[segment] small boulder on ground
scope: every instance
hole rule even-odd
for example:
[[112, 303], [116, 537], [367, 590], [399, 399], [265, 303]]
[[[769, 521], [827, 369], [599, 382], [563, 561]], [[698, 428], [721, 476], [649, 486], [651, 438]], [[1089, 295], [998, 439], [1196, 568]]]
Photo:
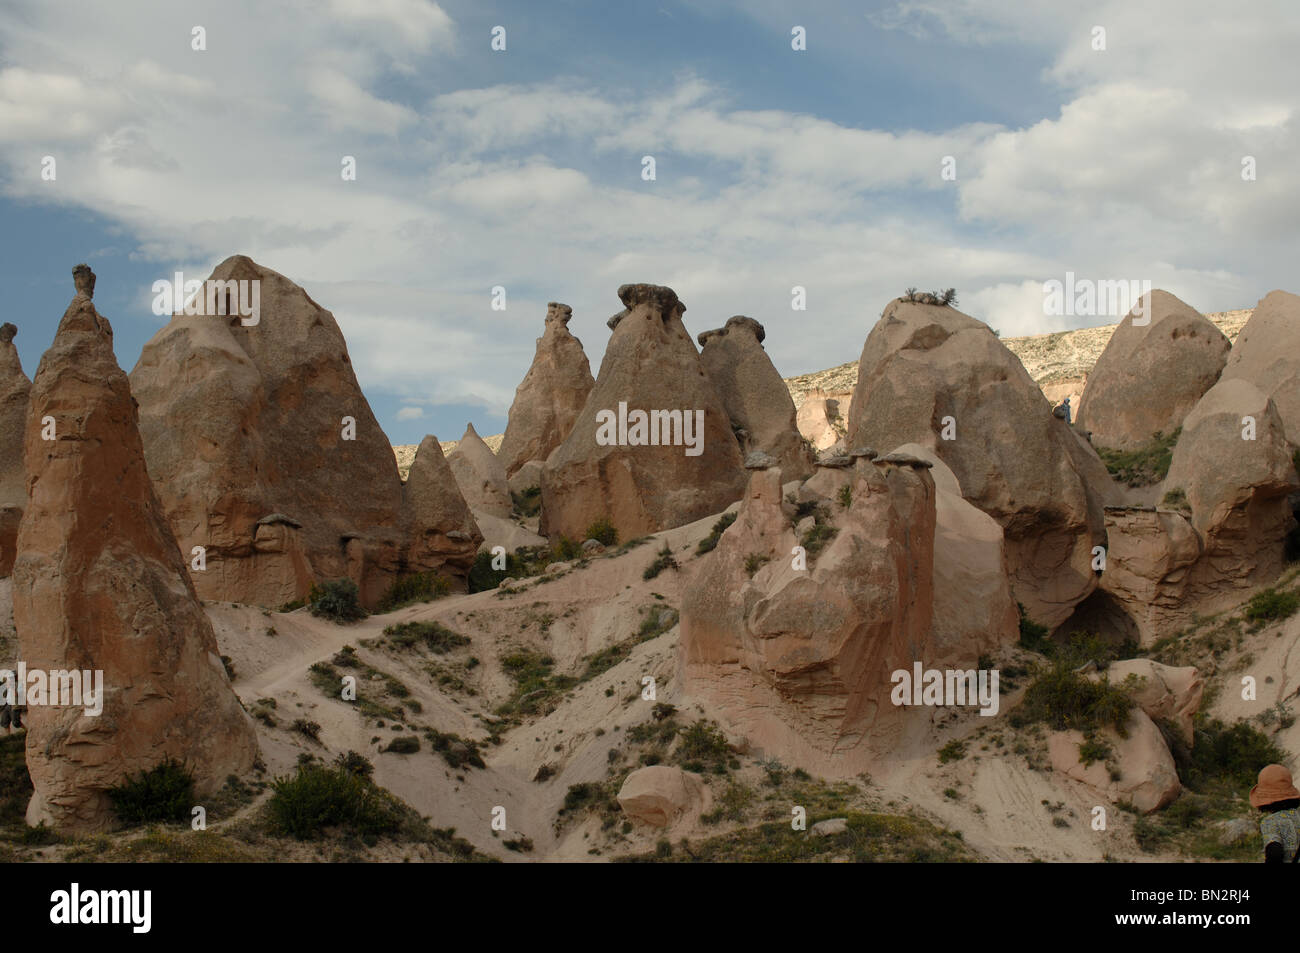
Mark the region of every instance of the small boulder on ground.
[[706, 789], [699, 776], [674, 766], [652, 765], [635, 770], [626, 778], [617, 796], [618, 805], [630, 818], [659, 828], [671, 827], [679, 821], [697, 817], [705, 805]]

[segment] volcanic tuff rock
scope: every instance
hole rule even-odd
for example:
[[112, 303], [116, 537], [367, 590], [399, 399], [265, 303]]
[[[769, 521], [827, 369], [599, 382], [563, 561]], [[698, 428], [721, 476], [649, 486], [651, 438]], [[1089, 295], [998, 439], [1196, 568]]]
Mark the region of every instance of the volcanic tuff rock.
[[652, 765], [637, 769], [627, 776], [617, 796], [619, 807], [630, 817], [656, 827], [668, 827], [680, 820], [697, 817], [706, 803], [707, 791], [699, 776], [674, 766]]
[[0, 324], [0, 577], [8, 576], [12, 570], [18, 526], [27, 497], [23, 468], [22, 451], [27, 416], [30, 382], [24, 373], [13, 339], [18, 330], [12, 323]]
[[1128, 803], [1140, 813], [1150, 813], [1173, 802], [1182, 791], [1172, 755], [1160, 730], [1142, 709], [1134, 708], [1127, 726], [1127, 737], [1121, 737], [1109, 727], [1101, 733], [1112, 749], [1112, 759], [1118, 769], [1117, 778], [1104, 761], [1095, 761], [1087, 767], [1079, 759], [1079, 745], [1086, 739], [1078, 730], [1054, 732], [1048, 736], [1049, 755], [1053, 770], [1086, 784], [1115, 804]]
[[[598, 519], [609, 518], [623, 540], [683, 524], [719, 512], [742, 495], [745, 483], [740, 451], [721, 400], [705, 374], [697, 352], [681, 321], [684, 307], [670, 288], [636, 283], [618, 289], [626, 309], [608, 320], [612, 332], [596, 383], [567, 439], [549, 456], [542, 474], [542, 535], [562, 534], [577, 539]], [[598, 414], [618, 415], [622, 403], [630, 419], [633, 412], [676, 411], [681, 424], [667, 434], [673, 445], [598, 444]], [[683, 434], [688, 417], [693, 427], [702, 414], [702, 432], [692, 429], [701, 453], [688, 456]]]
[[[260, 323], [245, 327], [238, 317], [178, 314], [147, 343], [131, 376], [149, 470], [183, 551], [206, 546], [207, 569], [192, 576], [203, 598], [277, 606], [304, 596], [304, 573], [316, 581], [350, 576], [357, 583], [367, 604], [372, 604], [398, 574], [435, 563], [444, 575], [463, 583], [474, 551], [449, 540], [434, 559], [428, 541], [454, 528], [422, 524], [403, 508], [403, 492], [392, 450], [357, 383], [344, 340], [332, 315], [289, 279], [240, 255], [220, 263], [209, 280], [260, 281]], [[302, 528], [259, 529], [260, 521], [275, 512], [289, 515]], [[420, 552], [414, 560], [409, 549], [412, 539]]]
[[800, 434], [810, 442], [815, 450], [822, 451], [832, 447], [845, 438], [844, 415], [851, 400], [851, 392], [832, 394], [820, 389], [813, 389], [806, 394], [797, 411], [796, 420]]
[[[996, 519], [1003, 527], [1014, 591], [1032, 619], [1052, 627], [1060, 623], [1098, 584], [1091, 568], [1092, 546], [1101, 544], [1104, 505], [1117, 493], [1103, 464], [1085, 440], [1052, 414], [1051, 408], [1021, 364], [983, 323], [948, 307], [914, 304], [899, 299], [890, 303], [868, 336], [859, 364], [860, 376], [849, 413], [847, 444], [892, 447], [910, 441], [931, 449], [953, 471], [966, 499]], [[940, 439], [946, 424], [955, 439]]]
[[508, 517], [513, 507], [505, 469], [500, 459], [487, 446], [470, 423], [456, 447], [446, 459], [462, 496], [472, 509], [483, 511], [499, 517]]
[[702, 333], [698, 339], [702, 348], [700, 359], [729, 416], [733, 431], [744, 432], [740, 441], [743, 454], [756, 450], [770, 454], [782, 469], [783, 482], [808, 476], [812, 468], [812, 460], [799, 431], [794, 404], [787, 387], [762, 345], [765, 335], [764, 327], [756, 320], [743, 316], [733, 316], [722, 329]]
[[862, 772], [876, 754], [896, 746], [912, 710], [891, 704], [891, 674], [935, 655], [931, 642], [936, 488], [928, 468], [883, 464], [860, 458], [850, 471], [851, 506], [836, 509], [838, 531], [808, 568], [798, 568], [791, 552], [798, 542], [783, 504], [778, 470], [754, 471], [735, 520], [684, 592], [681, 613], [681, 657], [687, 691], [713, 706], [763, 754], [836, 777]]
[[1184, 417], [1218, 379], [1231, 347], [1226, 337], [1209, 320], [1176, 297], [1159, 289], [1143, 297], [1144, 314], [1150, 319], [1148, 325], [1135, 325], [1132, 312], [1119, 324], [1087, 380], [1077, 412], [1076, 426], [1092, 433], [1092, 442], [1098, 446], [1128, 450], [1147, 444], [1157, 431], [1169, 434], [1182, 424]]
[[1239, 379], [1246, 380], [1262, 390], [1274, 403], [1286, 429], [1287, 438], [1294, 447], [1300, 445], [1300, 296], [1282, 291], [1273, 291], [1260, 301], [1235, 342], [1222, 376], [1224, 380]]
[[[148, 475], [128, 379], [114, 360], [111, 328], [83, 290], [73, 299], [35, 376], [25, 437], [26, 478], [30, 496], [19, 532], [19, 557], [14, 568], [14, 617], [24, 661], [31, 670], [103, 670], [103, 714], [87, 715], [84, 707], [32, 704], [27, 714], [27, 762], [35, 792], [27, 811], [28, 824], [44, 821], [61, 830], [90, 831], [109, 827], [113, 820], [107, 791], [130, 774], [148, 770], [168, 757], [183, 761], [194, 773], [198, 795], [216, 791], [230, 775], [249, 771], [258, 751], [254, 729], [228, 682], [211, 626], [199, 603], [182, 556]], [[44, 440], [42, 419], [54, 417], [56, 440]], [[78, 276], [78, 289], [93, 287], [93, 277]]]
[[537, 339], [533, 362], [516, 392], [498, 454], [509, 478], [530, 461], [543, 462], [568, 436], [594, 384], [589, 363], [580, 341], [567, 328], [573, 312], [568, 305], [552, 302], [548, 306], [543, 336]]
[[[413, 535], [409, 542], [408, 563], [413, 572], [440, 571], [451, 553], [459, 563], [472, 558], [483, 537], [466, 501], [459, 491], [448, 460], [444, 457], [440, 443], [435, 436], [426, 436], [420, 443], [403, 488], [403, 508], [409, 515]], [[459, 530], [459, 537], [447, 536]]]

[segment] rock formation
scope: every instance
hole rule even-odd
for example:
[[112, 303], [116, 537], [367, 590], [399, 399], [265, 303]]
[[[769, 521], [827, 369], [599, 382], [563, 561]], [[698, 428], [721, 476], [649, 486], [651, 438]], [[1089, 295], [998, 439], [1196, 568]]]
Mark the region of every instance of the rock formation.
[[1172, 434], [1206, 391], [1215, 384], [1227, 360], [1230, 345], [1226, 337], [1209, 320], [1176, 297], [1159, 289], [1146, 294], [1141, 303], [1149, 324], [1135, 325], [1132, 312], [1118, 325], [1091, 373], [1077, 409], [1076, 424], [1082, 430], [1091, 432], [1093, 445], [1130, 451], [1148, 443], [1156, 432]]
[[1300, 446], [1300, 296], [1276, 289], [1260, 300], [1250, 318], [1239, 333], [1222, 375], [1224, 380], [1239, 379], [1253, 384], [1266, 394], [1274, 403], [1286, 429], [1287, 440], [1294, 446]]
[[13, 339], [18, 330], [12, 323], [0, 324], [0, 577], [8, 577], [13, 567], [18, 527], [27, 496], [23, 470], [22, 451], [27, 416], [30, 382], [24, 373]]
[[1080, 731], [1053, 732], [1048, 738], [1049, 755], [1053, 770], [1086, 784], [1115, 804], [1128, 802], [1139, 813], [1150, 813], [1173, 802], [1182, 790], [1171, 753], [1159, 729], [1145, 712], [1137, 707], [1131, 714], [1125, 739], [1109, 728], [1101, 732], [1113, 752], [1111, 760], [1116, 768], [1116, 775], [1104, 761], [1095, 761], [1086, 766], [1079, 760], [1079, 744], [1085, 740]]
[[407, 561], [411, 572], [445, 572], [450, 561], [458, 566], [473, 558], [483, 537], [465, 499], [459, 491], [449, 463], [436, 436], [427, 435], [420, 443], [403, 488], [403, 502], [413, 534], [409, 542]]
[[644, 284], [623, 285], [618, 292], [626, 308], [608, 321], [612, 332], [596, 383], [567, 439], [549, 456], [542, 474], [541, 534], [583, 538], [587, 528], [598, 519], [609, 518], [623, 540], [690, 522], [718, 512], [742, 495], [745, 483], [740, 451], [727, 414], [680, 319], [685, 307], [670, 288]]
[[508, 517], [513, 509], [505, 468], [500, 460], [484, 442], [470, 423], [456, 447], [446, 459], [462, 495], [470, 507], [499, 517]]
[[810, 442], [816, 451], [827, 450], [842, 442], [845, 437], [845, 416], [851, 400], [851, 393], [832, 394], [815, 387], [806, 394], [796, 413], [796, 424], [801, 436]]
[[[553, 450], [567, 438], [594, 385], [589, 363], [579, 339], [570, 333], [567, 327], [573, 312], [568, 305], [552, 302], [548, 306], [543, 336], [537, 340], [533, 362], [517, 390], [509, 412], [508, 423], [498, 454], [508, 477], [512, 478], [529, 462], [536, 463], [535, 476], [540, 477], [540, 467]], [[520, 490], [539, 485], [535, 480], [525, 486], [511, 487]]]
[[1131, 675], [1137, 679], [1132, 696], [1139, 708], [1153, 720], [1165, 719], [1175, 726], [1189, 747], [1193, 742], [1193, 719], [1200, 706], [1205, 686], [1203, 679], [1195, 666], [1173, 667], [1145, 658], [1135, 658], [1110, 663], [1104, 674], [1112, 685], [1124, 684]]
[[627, 776], [617, 796], [619, 807], [631, 818], [656, 827], [669, 827], [681, 820], [688, 820], [698, 816], [706, 803], [707, 790], [699, 776], [673, 766], [653, 765], [637, 769]]
[[681, 658], [687, 692], [704, 699], [757, 750], [814, 771], [840, 777], [864, 770], [881, 751], [895, 749], [913, 710], [891, 703], [892, 673], [935, 657], [931, 636], [936, 490], [927, 465], [885, 463], [862, 456], [845, 472], [852, 497], [849, 507], [834, 506], [837, 533], [803, 569], [791, 552], [799, 542], [782, 497], [778, 469], [754, 470], [736, 519], [684, 591], [681, 613]]
[[849, 446], [891, 447], [913, 442], [932, 449], [952, 471], [967, 499], [1003, 526], [1014, 592], [1033, 620], [1054, 627], [1096, 587], [1096, 577], [1091, 568], [1092, 547], [1102, 542], [1104, 503], [1111, 502], [1115, 489], [1096, 453], [1072, 428], [1057, 418], [1023, 367], [986, 325], [951, 308], [898, 301], [890, 303], [866, 340], [848, 422]]
[[[93, 275], [78, 269], [77, 293], [35, 375], [25, 436], [26, 479], [30, 494], [19, 532], [19, 557], [14, 568], [14, 615], [23, 657], [30, 671], [103, 671], [102, 714], [86, 714], [87, 704], [46, 705], [29, 698], [27, 761], [35, 791], [27, 812], [28, 823], [48, 822], [57, 829], [80, 832], [105, 829], [113, 820], [107, 791], [129, 775], [151, 769], [168, 757], [184, 762], [195, 775], [197, 795], [214, 793], [230, 775], [249, 771], [258, 752], [255, 731], [229, 684], [210, 623], [200, 605], [183, 558], [148, 475], [128, 379], [114, 359], [111, 327], [92, 304]], [[48, 437], [46, 417], [53, 418], [55, 440]]]
[[[242, 255], [219, 264], [208, 281], [255, 282], [260, 292], [260, 321], [246, 326], [239, 316], [179, 313], [146, 344], [131, 377], [149, 471], [184, 553], [202, 545], [206, 551], [206, 570], [193, 572], [193, 581], [203, 598], [275, 606], [303, 597], [302, 581], [351, 577], [371, 605], [397, 576], [429, 562], [428, 540], [454, 528], [419, 524], [403, 508], [403, 493], [393, 453], [356, 381], [345, 342], [333, 317], [292, 281]], [[474, 552], [458, 542], [441, 555], [446, 576], [462, 585]], [[421, 550], [413, 560], [410, 545]]]
[[720, 329], [701, 333], [698, 337], [701, 348], [700, 360], [709, 379], [716, 389], [740, 443], [743, 456], [757, 449], [770, 455], [781, 469], [783, 482], [805, 478], [811, 473], [812, 461], [799, 430], [794, 403], [784, 382], [762, 345], [766, 331], [758, 321], [744, 316], [734, 316]]

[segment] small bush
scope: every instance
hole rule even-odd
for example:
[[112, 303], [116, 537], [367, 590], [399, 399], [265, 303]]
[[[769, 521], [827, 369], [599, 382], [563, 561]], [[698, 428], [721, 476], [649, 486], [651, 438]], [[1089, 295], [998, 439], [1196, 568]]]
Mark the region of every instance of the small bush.
[[721, 729], [713, 722], [701, 718], [680, 732], [680, 741], [674, 757], [682, 767], [688, 770], [703, 772], [710, 769], [719, 774], [724, 773], [733, 760], [731, 747]]
[[851, 485], [847, 484], [840, 488], [838, 495], [838, 500], [841, 506], [845, 508], [850, 508], [852, 501], [852, 489]]
[[1017, 603], [1019, 614], [1019, 646], [1027, 650], [1043, 653], [1047, 648], [1047, 638], [1049, 634], [1047, 627], [1032, 621], [1027, 614], [1023, 604]]
[[194, 800], [194, 779], [192, 773], [180, 762], [167, 758], [154, 767], [135, 776], [128, 775], [122, 783], [107, 792], [117, 818], [128, 827], [153, 822], [184, 822], [189, 819]]
[[1016, 725], [1042, 721], [1055, 730], [1075, 729], [1088, 734], [1106, 726], [1113, 727], [1121, 737], [1127, 737], [1127, 723], [1134, 703], [1127, 688], [1112, 685], [1104, 678], [1093, 680], [1076, 671], [1068, 660], [1056, 659], [1029, 686], [1022, 701], [1013, 714], [1012, 723]]
[[319, 742], [319, 734], [321, 730], [320, 724], [300, 717], [293, 722], [292, 729], [314, 741]]
[[608, 547], [616, 545], [618, 540], [618, 534], [616, 529], [608, 518], [601, 518], [588, 526], [586, 533], [586, 539], [594, 539]]
[[770, 556], [752, 553], [746, 557], [744, 566], [747, 574], [751, 577], [765, 564], [770, 561]]
[[643, 574], [643, 579], [648, 581], [656, 577], [664, 570], [670, 568], [675, 570], [679, 568], [670, 548], [666, 542], [664, 546], [659, 552], [656, 558], [646, 569]]
[[352, 750], [337, 756], [334, 763], [340, 769], [359, 777], [369, 779], [373, 774], [373, 765], [367, 758]]
[[349, 579], [326, 581], [319, 587], [312, 583], [308, 599], [312, 615], [325, 618], [338, 623], [352, 622], [366, 617], [366, 612], [360, 604], [357, 585]]
[[417, 753], [420, 749], [420, 743], [418, 738], [414, 736], [400, 736], [392, 739], [383, 751], [387, 753], [408, 754]]
[[699, 542], [696, 551], [697, 555], [702, 555], [711, 551], [715, 548], [721, 536], [735, 521], [737, 517], [737, 513], [727, 513], [720, 517], [711, 528], [710, 534]]
[[1181, 432], [1180, 427], [1167, 435], [1157, 430], [1148, 443], [1132, 450], [1117, 450], [1101, 447], [1097, 447], [1097, 453], [1115, 480], [1131, 487], [1151, 486], [1160, 483], [1166, 478], [1172, 459], [1173, 450]]
[[514, 510], [518, 515], [527, 518], [538, 515], [541, 507], [541, 494], [540, 487], [527, 487], [521, 492], [511, 492], [512, 501]]
[[1078, 746], [1079, 760], [1086, 768], [1099, 761], [1103, 762], [1112, 756], [1113, 750], [1108, 743], [1094, 735], [1089, 735]]
[[367, 779], [343, 767], [307, 764], [299, 766], [294, 777], [277, 778], [272, 783], [273, 794], [267, 805], [272, 827], [279, 832], [304, 840], [320, 837], [326, 828], [340, 826], [364, 836], [372, 837], [395, 831], [400, 825], [400, 813], [392, 799]]
[[959, 739], [953, 739], [944, 745], [938, 752], [938, 759], [940, 764], [944, 764], [963, 759], [966, 755], [967, 751], [967, 747], [965, 742]]
[[440, 623], [431, 621], [401, 623], [388, 626], [383, 631], [393, 645], [406, 648], [421, 644], [434, 653], [440, 655], [471, 644], [470, 639], [453, 631]]
[[468, 576], [468, 592], [473, 593], [496, 589], [504, 580], [510, 576], [511, 558], [506, 556], [506, 569], [493, 569], [493, 554], [488, 550], [483, 550], [477, 554]]
[[1167, 491], [1164, 495], [1161, 501], [1161, 506], [1190, 514], [1191, 508], [1186, 496], [1185, 490], [1179, 487], [1175, 487]]
[[398, 577], [389, 587], [379, 601], [377, 608], [379, 612], [384, 613], [419, 602], [428, 602], [447, 596], [453, 587], [449, 579], [431, 572], [423, 572]]
[[561, 534], [553, 543], [552, 552], [556, 561], [570, 561], [578, 558], [582, 555], [581, 544]]
[[804, 549], [809, 559], [815, 559], [828, 542], [837, 534], [838, 530], [827, 523], [817, 522], [801, 537], [800, 544]]
[[1273, 621], [1289, 617], [1295, 613], [1300, 606], [1300, 595], [1292, 591], [1280, 592], [1272, 588], [1268, 588], [1252, 597], [1245, 610], [1245, 617], [1252, 621]]

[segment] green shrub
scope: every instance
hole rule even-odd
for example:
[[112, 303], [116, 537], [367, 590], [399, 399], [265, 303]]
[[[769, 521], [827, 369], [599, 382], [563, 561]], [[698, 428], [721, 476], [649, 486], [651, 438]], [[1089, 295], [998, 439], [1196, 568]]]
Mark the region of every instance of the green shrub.
[[828, 542], [837, 534], [838, 530], [827, 523], [817, 522], [801, 537], [800, 544], [804, 549], [809, 559], [815, 559]]
[[940, 764], [946, 764], [950, 762], [963, 759], [966, 755], [967, 751], [967, 747], [965, 742], [959, 739], [953, 739], [940, 748], [938, 754], [938, 759]]
[[428, 602], [444, 597], [452, 591], [451, 581], [430, 571], [400, 576], [391, 584], [379, 601], [377, 608], [379, 612], [384, 613], [419, 602]]
[[292, 725], [293, 730], [315, 741], [319, 741], [319, 734], [321, 730], [321, 724], [303, 718], [299, 718], [294, 721]]
[[453, 733], [445, 733], [429, 727], [425, 732], [425, 736], [429, 740], [434, 751], [443, 757], [447, 764], [453, 768], [458, 769], [468, 765], [481, 769], [487, 767], [482, 759], [478, 743], [464, 739]]
[[1287, 753], [1278, 747], [1268, 735], [1246, 722], [1227, 725], [1219, 719], [1203, 720], [1194, 730], [1194, 742], [1190, 750], [1180, 734], [1165, 722], [1160, 724], [1174, 756], [1180, 779], [1193, 790], [1201, 790], [1218, 783], [1240, 791], [1256, 784], [1259, 770], [1271, 763], [1283, 763], [1288, 757]]
[[188, 822], [194, 802], [194, 779], [192, 773], [179, 761], [167, 758], [153, 768], [134, 776], [128, 775], [121, 784], [107, 791], [116, 816], [126, 826], [135, 826], [156, 821], [169, 822]]
[[1047, 627], [1032, 621], [1027, 614], [1023, 604], [1017, 603], [1019, 614], [1019, 646], [1027, 650], [1043, 653], [1048, 649], [1047, 638], [1049, 634]]
[[307, 764], [298, 766], [295, 776], [275, 779], [272, 783], [273, 794], [268, 803], [269, 818], [273, 829], [301, 840], [319, 837], [327, 827], [344, 827], [359, 835], [374, 837], [397, 830], [401, 822], [400, 810], [390, 797], [366, 778], [343, 767]]
[[373, 774], [373, 765], [367, 758], [352, 750], [339, 754], [336, 758], [334, 764], [341, 769], [359, 777], [369, 779]]
[[1095, 735], [1088, 735], [1083, 742], [1078, 745], [1079, 760], [1086, 768], [1099, 761], [1103, 762], [1112, 756], [1113, 750], [1109, 744]]
[[1043, 722], [1055, 730], [1078, 730], [1087, 734], [1110, 725], [1123, 737], [1127, 737], [1127, 723], [1134, 703], [1127, 687], [1112, 686], [1105, 677], [1095, 680], [1077, 672], [1067, 659], [1054, 659], [1035, 679], [1026, 691], [1022, 701], [1012, 715], [1013, 725]]
[[679, 765], [688, 770], [700, 772], [710, 770], [720, 774], [735, 760], [725, 735], [715, 722], [700, 719], [680, 732], [680, 741], [674, 755]]
[[1132, 487], [1152, 486], [1163, 481], [1167, 475], [1172, 459], [1173, 450], [1181, 432], [1180, 427], [1167, 435], [1157, 430], [1148, 443], [1132, 450], [1118, 450], [1101, 447], [1096, 448], [1099, 456], [1116, 481]]
[[365, 617], [366, 612], [359, 602], [359, 593], [356, 583], [348, 579], [326, 581], [319, 587], [312, 583], [308, 599], [312, 615], [325, 618], [338, 623], [357, 621]]
[[476, 556], [468, 576], [468, 592], [473, 593], [496, 589], [504, 580], [510, 576], [511, 564], [511, 556], [506, 556], [506, 569], [493, 569], [493, 554], [488, 550], [482, 550]]
[[417, 753], [420, 748], [419, 738], [413, 736], [399, 736], [392, 739], [389, 743], [383, 750], [388, 753], [407, 754]]
[[663, 548], [659, 552], [656, 559], [647, 567], [643, 574], [643, 580], [650, 580], [656, 577], [665, 569], [670, 568], [675, 569], [679, 568], [669, 545], [665, 543]]
[[392, 644], [399, 647], [408, 648], [421, 643], [432, 652], [440, 655], [471, 644], [471, 640], [434, 621], [396, 623], [387, 627], [382, 631]]
[[721, 536], [735, 521], [737, 517], [737, 513], [727, 513], [720, 517], [711, 528], [710, 534], [699, 542], [696, 551], [697, 555], [702, 555], [711, 551], [715, 548]]
[[840, 505], [845, 508], [850, 508], [852, 501], [852, 489], [851, 485], [847, 484], [841, 487], [837, 495]]
[[552, 543], [552, 552], [556, 561], [570, 561], [578, 558], [582, 555], [581, 544], [562, 534]]
[[1191, 514], [1191, 508], [1186, 496], [1185, 490], [1179, 487], [1175, 487], [1167, 491], [1164, 495], [1161, 501], [1161, 506]]
[[616, 529], [608, 518], [601, 518], [589, 525], [586, 531], [586, 539], [594, 539], [608, 547], [616, 545], [618, 540], [618, 534]]
[[754, 553], [750, 553], [746, 558], [744, 566], [747, 574], [751, 577], [765, 564], [770, 561], [770, 556]]
[[534, 486], [527, 488], [520, 492], [511, 492], [513, 507], [515, 512], [522, 517], [529, 518], [539, 514], [541, 506], [541, 494], [540, 487]]
[[1293, 591], [1280, 592], [1272, 588], [1268, 588], [1252, 597], [1245, 610], [1245, 618], [1255, 621], [1272, 621], [1286, 618], [1294, 614], [1300, 606], [1300, 595]]

